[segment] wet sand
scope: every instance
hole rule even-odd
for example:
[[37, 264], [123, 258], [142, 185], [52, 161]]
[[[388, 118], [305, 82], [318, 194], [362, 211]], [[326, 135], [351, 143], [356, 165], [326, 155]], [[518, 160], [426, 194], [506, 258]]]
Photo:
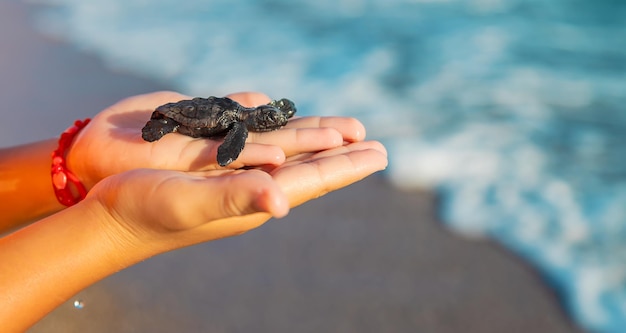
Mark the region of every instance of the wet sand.
[[[401, 192], [391, 187], [380, 174], [292, 210], [287, 218], [270, 221], [260, 228], [241, 236], [199, 245], [152, 258], [89, 287], [42, 320], [30, 332], [387, 332], [579, 332], [561, 308], [555, 295], [531, 268], [493, 242], [465, 240], [447, 231], [436, 219], [436, 196], [430, 192]], [[123, 97], [145, 92], [171, 88], [164, 84], [107, 69], [97, 57], [45, 37], [35, 31], [31, 23], [33, 8], [20, 2], [0, 2], [0, 97], [3, 117], [0, 146], [8, 146], [57, 136], [77, 118], [89, 117]], [[85, 308], [75, 309], [73, 300], [82, 300]]]

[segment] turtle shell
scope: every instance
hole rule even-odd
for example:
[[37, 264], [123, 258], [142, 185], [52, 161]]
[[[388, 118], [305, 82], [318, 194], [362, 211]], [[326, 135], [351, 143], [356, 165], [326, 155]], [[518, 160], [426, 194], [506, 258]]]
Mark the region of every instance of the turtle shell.
[[190, 100], [184, 100], [174, 103], [169, 103], [162, 105], [155, 109], [155, 113], [159, 114], [166, 118], [169, 118], [179, 123], [181, 127], [186, 127], [190, 129], [201, 128], [211, 129], [215, 132], [224, 131], [231, 125], [233, 119], [236, 119], [243, 112], [241, 105], [229, 98], [222, 98], [214, 97], [202, 98], [198, 97]]

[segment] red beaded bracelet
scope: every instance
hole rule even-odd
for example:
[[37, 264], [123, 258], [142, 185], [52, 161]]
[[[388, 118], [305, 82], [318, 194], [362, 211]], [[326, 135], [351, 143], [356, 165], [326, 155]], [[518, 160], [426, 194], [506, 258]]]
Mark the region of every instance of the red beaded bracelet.
[[[75, 204], [85, 198], [87, 191], [85, 187], [75, 175], [71, 171], [67, 169], [65, 158], [67, 151], [73, 140], [80, 130], [86, 126], [90, 121], [89, 117], [83, 121], [76, 120], [73, 126], [69, 128], [61, 134], [58, 143], [58, 148], [52, 152], [52, 158], [51, 175], [52, 183], [56, 197], [60, 203], [66, 206], [70, 206]], [[68, 187], [68, 182], [72, 185]]]

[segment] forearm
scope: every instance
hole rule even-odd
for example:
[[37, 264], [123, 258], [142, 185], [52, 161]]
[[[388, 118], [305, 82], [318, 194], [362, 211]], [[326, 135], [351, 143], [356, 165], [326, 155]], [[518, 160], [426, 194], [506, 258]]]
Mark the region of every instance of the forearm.
[[56, 199], [51, 183], [50, 175], [51, 161], [51, 154], [57, 143], [56, 138], [10, 148], [0, 149], [0, 211], [2, 215], [0, 219], [0, 234], [3, 232], [27, 222], [46, 216], [64, 208]]
[[0, 321], [3, 327], [3, 332], [23, 332], [56, 307], [70, 298], [81, 290], [105, 277], [133, 264], [146, 257], [145, 249], [135, 246], [127, 239], [119, 236], [124, 234], [116, 229], [117, 224], [106, 221], [98, 205], [88, 199], [76, 205], [19, 230], [0, 240], [0, 293], [2, 300], [0, 304]]

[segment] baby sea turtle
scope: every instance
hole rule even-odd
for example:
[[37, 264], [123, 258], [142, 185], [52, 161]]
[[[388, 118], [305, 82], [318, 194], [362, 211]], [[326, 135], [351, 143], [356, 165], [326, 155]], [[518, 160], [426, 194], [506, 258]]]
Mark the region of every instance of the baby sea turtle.
[[296, 112], [295, 104], [287, 99], [276, 100], [264, 105], [252, 108], [244, 107], [232, 99], [225, 97], [221, 98], [212, 96], [207, 98], [194, 98], [190, 100], [184, 100], [174, 103], [168, 103], [157, 107], [142, 130], [142, 139], [151, 142], [158, 140], [165, 134], [176, 132], [193, 137], [213, 137], [224, 136], [224, 142], [218, 147], [217, 160], [220, 166], [225, 166], [236, 160], [243, 148], [249, 131], [262, 132], [276, 130], [286, 125], [288, 121]]

